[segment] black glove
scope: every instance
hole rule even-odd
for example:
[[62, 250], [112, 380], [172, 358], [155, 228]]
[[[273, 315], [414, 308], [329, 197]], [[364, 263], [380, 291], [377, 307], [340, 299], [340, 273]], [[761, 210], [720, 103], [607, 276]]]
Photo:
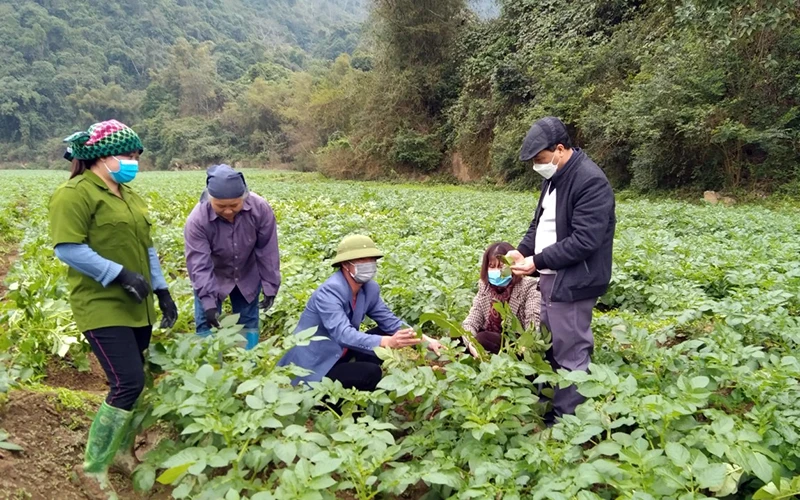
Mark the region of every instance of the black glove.
[[134, 298], [137, 303], [142, 303], [147, 296], [151, 292], [150, 286], [143, 276], [138, 273], [127, 270], [123, 268], [113, 282], [120, 284], [124, 290]]
[[177, 320], [178, 316], [178, 312], [177, 307], [170, 294], [168, 289], [159, 289], [154, 292], [158, 299], [160, 309], [162, 313], [162, 320], [160, 324], [160, 328], [165, 329], [173, 327]]
[[205, 311], [205, 315], [206, 321], [211, 327], [220, 328], [219, 317], [219, 313], [217, 309], [213, 308], [214, 309], [209, 309]]
[[264, 296], [263, 300], [259, 303], [259, 308], [264, 311], [265, 311], [269, 310], [272, 306], [274, 302], [275, 298], [275, 296]]

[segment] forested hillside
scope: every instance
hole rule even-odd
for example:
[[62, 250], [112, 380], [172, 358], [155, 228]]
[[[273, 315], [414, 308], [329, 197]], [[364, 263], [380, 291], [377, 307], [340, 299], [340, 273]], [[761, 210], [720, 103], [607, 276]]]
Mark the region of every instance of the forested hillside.
[[[270, 62], [288, 71], [304, 69], [311, 58], [331, 59], [356, 47], [359, 24], [366, 15], [366, 0], [219, 0], [197, 1], [173, 0], [2, 0], [0, 4], [0, 147], [0, 161], [28, 161], [54, 155], [60, 147], [54, 137], [85, 126], [93, 120], [112, 116], [137, 124], [147, 113], [147, 87], [155, 81], [171, 79], [182, 84], [184, 100], [198, 100], [192, 106], [207, 109], [225, 100], [234, 89], [225, 86], [239, 80], [258, 63]], [[186, 62], [196, 53], [200, 67], [167, 76], [163, 73], [178, 70], [179, 60]]]
[[115, 116], [134, 125], [143, 135], [149, 152], [145, 160], [159, 169], [224, 160], [257, 166], [283, 164], [340, 177], [360, 178], [451, 173], [463, 180], [486, 178], [503, 182], [533, 183], [537, 178], [516, 159], [521, 140], [533, 120], [548, 113], [562, 117], [577, 140], [607, 172], [615, 184], [643, 190], [681, 187], [797, 190], [800, 169], [800, 5], [794, 0], [621, 0], [576, 3], [563, 0], [296, 0], [226, 0], [222, 3], [152, 0], [148, 2], [66, 3], [9, 2], [0, 5], [0, 49], [6, 63], [0, 67], [0, 162], [57, 159], [59, 135], [97, 119]]

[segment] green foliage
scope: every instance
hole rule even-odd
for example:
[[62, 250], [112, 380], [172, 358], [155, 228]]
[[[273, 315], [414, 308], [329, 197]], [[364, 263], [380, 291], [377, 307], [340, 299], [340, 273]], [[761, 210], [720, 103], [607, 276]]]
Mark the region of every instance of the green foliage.
[[423, 172], [427, 172], [435, 170], [441, 162], [442, 154], [435, 135], [426, 135], [420, 134], [412, 130], [401, 130], [394, 136], [393, 145], [389, 153], [390, 159], [399, 164], [407, 164]]
[[[165, 424], [176, 432], [150, 452], [132, 479], [138, 490], [149, 490], [157, 481], [173, 485], [175, 498], [334, 498], [337, 493], [364, 499], [428, 494], [435, 498], [619, 498], [639, 491], [641, 498], [789, 498], [797, 492], [796, 470], [800, 467], [800, 354], [800, 286], [798, 210], [787, 206], [775, 211], [755, 206], [727, 208], [620, 198], [612, 285], [594, 313], [596, 348], [589, 372], [553, 372], [543, 355], [551, 341], [546, 331], [527, 330], [501, 305], [505, 338], [499, 355], [471, 358], [456, 347], [455, 339], [469, 334], [459, 327], [472, 302], [481, 256], [487, 242], [517, 239], [526, 229], [537, 198], [530, 194], [323, 181], [314, 175], [246, 172], [249, 187], [269, 200], [276, 212], [281, 240], [283, 285], [272, 309], [262, 317], [264, 341], [254, 351], [245, 351], [235, 316], [223, 317], [223, 329], [202, 340], [191, 333], [193, 295], [182, 258], [182, 225], [203, 187], [203, 173], [142, 173], [133, 185], [149, 202], [156, 232], [154, 238], [181, 316], [172, 332], [155, 331], [149, 357], [156, 378], [145, 394], [143, 427]], [[361, 393], [326, 380], [305, 391], [288, 383], [301, 369], [276, 365], [293, 342], [313, 342], [309, 335], [290, 335], [310, 294], [332, 272], [328, 261], [341, 237], [355, 231], [369, 233], [386, 252], [378, 273], [384, 300], [401, 318], [447, 345], [441, 358], [419, 350], [379, 350], [386, 372], [377, 392]], [[65, 177], [58, 173], [1, 172], [8, 215], [24, 187], [27, 197], [19, 231], [22, 254], [8, 277], [24, 291], [2, 303], [0, 390], [20, 378], [40, 377], [59, 337], [78, 337], [67, 311], [50, 313], [47, 304], [63, 299], [64, 268], [46, 251], [46, 197]], [[573, 384], [589, 401], [547, 431], [540, 425], [553, 387]], [[56, 394], [62, 405], [80, 405], [75, 393]], [[70, 359], [86, 348], [82, 342], [68, 347]]]
[[549, 113], [559, 116], [572, 128], [573, 136], [618, 184], [642, 190], [688, 185], [709, 188], [779, 184], [796, 177], [800, 151], [797, 147], [798, 90], [796, 53], [800, 39], [792, 21], [800, 17], [797, 2], [741, 2], [737, 0], [705, 2], [619, 1], [586, 5], [552, 0], [541, 2], [503, 1], [499, 18], [470, 24], [460, 35], [460, 47], [469, 56], [459, 69], [464, 81], [458, 101], [448, 112], [458, 140], [456, 144], [468, 163], [482, 165], [490, 155], [492, 167], [511, 179], [523, 174], [515, 157], [525, 131], [532, 121]]
[[17, 452], [24, 451], [24, 449], [18, 445], [11, 442], [7, 440], [9, 436], [7, 432], [0, 428], [0, 450], [16, 451]]
[[[27, 161], [45, 158], [55, 160], [62, 155], [43, 146], [45, 138], [63, 137], [96, 121], [113, 117], [137, 127], [141, 118], [155, 115], [152, 97], [164, 98], [163, 91], [149, 91], [155, 80], [166, 87], [180, 114], [207, 117], [227, 100], [228, 85], [251, 72], [252, 66], [274, 63], [293, 70], [303, 70], [311, 55], [329, 60], [354, 49], [360, 21], [366, 16], [364, 0], [270, 0], [266, 3], [247, 0], [205, 3], [156, 0], [146, 4], [110, 1], [98, 6], [86, 0], [37, 2], [25, 0], [0, 3], [0, 46], [4, 47], [0, 79], [0, 161]], [[167, 165], [171, 158], [154, 162]]]

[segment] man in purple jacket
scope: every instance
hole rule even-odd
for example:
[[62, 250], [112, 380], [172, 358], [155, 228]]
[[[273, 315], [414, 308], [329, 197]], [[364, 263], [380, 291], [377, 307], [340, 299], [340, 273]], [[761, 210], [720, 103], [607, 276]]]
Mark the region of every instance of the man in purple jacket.
[[[248, 190], [243, 174], [224, 164], [208, 168], [206, 190], [188, 218], [184, 230], [187, 268], [195, 294], [195, 320], [197, 333], [204, 336], [210, 334], [212, 327], [218, 327], [222, 301], [229, 296], [233, 312], [240, 315], [239, 324], [243, 325], [248, 349], [252, 349], [259, 341], [259, 308], [266, 311], [272, 306], [281, 282], [276, 219], [271, 207], [264, 199]], [[264, 294], [263, 301], [258, 302], [261, 290]]]

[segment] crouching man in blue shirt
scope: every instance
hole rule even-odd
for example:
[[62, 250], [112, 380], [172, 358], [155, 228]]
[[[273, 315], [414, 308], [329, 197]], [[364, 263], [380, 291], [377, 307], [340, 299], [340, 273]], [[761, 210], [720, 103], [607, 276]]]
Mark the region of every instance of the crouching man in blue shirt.
[[[349, 235], [338, 245], [337, 254], [331, 263], [338, 270], [311, 295], [294, 333], [317, 327], [316, 336], [326, 339], [312, 341], [309, 345], [293, 347], [280, 361], [280, 365], [294, 364], [313, 372], [309, 375], [295, 379], [292, 383], [320, 381], [325, 377], [340, 381], [344, 387], [367, 391], [374, 391], [382, 377], [381, 361], [374, 353], [375, 348], [380, 347], [397, 349], [416, 345], [423, 341], [428, 342], [428, 348], [438, 354], [442, 344], [424, 335], [419, 339], [411, 328], [401, 329], [403, 321], [393, 314], [380, 297], [380, 287], [374, 280], [377, 270], [377, 260], [383, 256], [369, 236]], [[362, 333], [359, 329], [366, 316], [377, 323], [377, 328]]]

